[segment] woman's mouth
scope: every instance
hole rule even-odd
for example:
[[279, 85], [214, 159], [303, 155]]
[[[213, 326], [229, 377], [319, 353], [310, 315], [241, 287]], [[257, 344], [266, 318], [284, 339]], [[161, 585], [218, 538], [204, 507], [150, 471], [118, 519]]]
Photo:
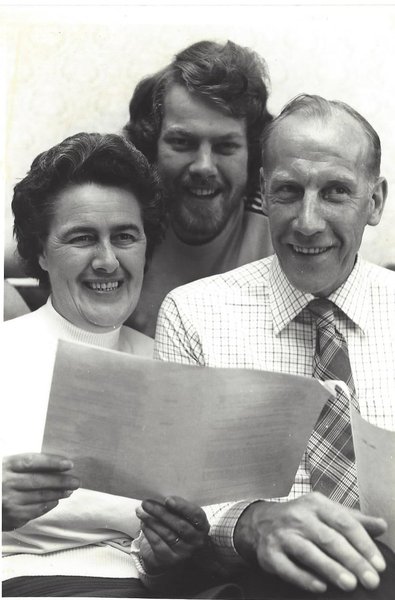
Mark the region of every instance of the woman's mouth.
[[90, 289], [100, 293], [112, 292], [116, 290], [123, 285], [123, 280], [118, 280], [116, 281], [110, 281], [106, 282], [100, 281], [84, 281], [84, 285]]

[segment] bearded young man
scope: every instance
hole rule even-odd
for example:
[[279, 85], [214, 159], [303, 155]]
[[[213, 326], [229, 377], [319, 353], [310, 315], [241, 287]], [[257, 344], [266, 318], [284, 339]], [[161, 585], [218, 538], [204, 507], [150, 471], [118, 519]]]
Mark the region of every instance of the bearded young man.
[[130, 119], [124, 130], [125, 134], [157, 167], [167, 194], [169, 211], [167, 232], [164, 240], [153, 256], [145, 276], [141, 299], [133, 317], [128, 324], [149, 335], [154, 335], [158, 310], [166, 294], [176, 287], [207, 276], [224, 272], [270, 254], [272, 250], [267, 219], [262, 212], [259, 192], [260, 140], [265, 126], [272, 118], [266, 107], [268, 92], [268, 75], [264, 61], [253, 51], [229, 41], [224, 45], [203, 40], [180, 52], [170, 64], [161, 71], [141, 81], [135, 91], [130, 103]]

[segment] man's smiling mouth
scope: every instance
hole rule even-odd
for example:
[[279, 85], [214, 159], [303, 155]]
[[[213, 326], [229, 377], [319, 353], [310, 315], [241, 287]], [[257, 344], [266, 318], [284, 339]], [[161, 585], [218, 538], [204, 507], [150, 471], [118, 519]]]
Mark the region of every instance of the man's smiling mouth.
[[328, 251], [332, 248], [332, 246], [322, 247], [306, 247], [294, 245], [290, 244], [295, 253], [299, 254], [308, 255], [315, 255], [322, 254]]
[[186, 187], [185, 189], [189, 194], [199, 198], [208, 198], [206, 199], [212, 198], [219, 194], [221, 190], [217, 188], [198, 187], [194, 187], [190, 186], [192, 187]]

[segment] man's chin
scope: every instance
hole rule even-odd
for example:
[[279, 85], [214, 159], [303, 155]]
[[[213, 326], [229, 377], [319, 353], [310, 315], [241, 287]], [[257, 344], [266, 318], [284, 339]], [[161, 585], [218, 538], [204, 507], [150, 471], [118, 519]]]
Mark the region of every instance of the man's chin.
[[182, 210], [182, 211], [173, 212], [171, 223], [176, 234], [181, 240], [191, 244], [200, 244], [208, 242], [215, 238], [223, 231], [228, 221], [224, 214], [218, 215], [213, 211], [207, 210], [207, 206], [203, 214], [201, 211], [194, 211], [194, 212]]
[[204, 228], [200, 223], [188, 223], [177, 221], [172, 221], [173, 229], [177, 237], [184, 242], [191, 245], [198, 245], [210, 242], [214, 239], [221, 233], [222, 229], [210, 228], [211, 229]]
[[228, 224], [231, 219], [239, 212], [240, 204], [229, 206], [226, 205], [221, 195], [218, 200], [203, 202], [192, 202], [178, 203], [178, 205], [173, 207], [171, 218], [172, 225], [177, 237], [190, 244], [201, 244], [209, 242], [221, 234]]
[[314, 274], [305, 273], [298, 275], [294, 273], [293, 275], [288, 274], [287, 276], [290, 282], [295, 288], [304, 293], [309, 293], [315, 296], [327, 296], [339, 286], [334, 278], [314, 276]]

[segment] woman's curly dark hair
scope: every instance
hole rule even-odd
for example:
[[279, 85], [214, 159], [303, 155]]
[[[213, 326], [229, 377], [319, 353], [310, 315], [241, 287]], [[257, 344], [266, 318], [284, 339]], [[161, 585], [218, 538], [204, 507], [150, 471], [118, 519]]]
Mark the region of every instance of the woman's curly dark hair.
[[18, 251], [25, 264], [26, 274], [39, 279], [41, 286], [49, 287], [48, 273], [39, 266], [39, 259], [49, 232], [52, 218], [56, 211], [56, 200], [58, 193], [72, 184], [95, 183], [100, 185], [117, 187], [133, 192], [141, 208], [147, 243], [146, 257], [149, 262], [154, 246], [162, 239], [165, 228], [165, 220], [163, 194], [156, 171], [152, 168], [144, 155], [130, 142], [116, 134], [83, 133], [72, 136], [39, 155], [35, 158], [27, 175], [15, 185], [12, 206], [14, 217], [14, 235], [16, 239]]
[[155, 163], [157, 158], [157, 149], [163, 117], [164, 98], [167, 90], [173, 84], [181, 84], [191, 93], [216, 105], [218, 109], [235, 118], [245, 118], [247, 126], [248, 158], [248, 183], [249, 191], [254, 191], [259, 185], [259, 171], [261, 164], [261, 136], [266, 125], [272, 120], [272, 116], [268, 111], [266, 106], [269, 93], [269, 76], [265, 61], [256, 52], [229, 41], [223, 45], [212, 41], [200, 41], [179, 52], [170, 64], [159, 72], [140, 81], [136, 87], [129, 105], [129, 120], [123, 130], [126, 137], [136, 145], [147, 157], [151, 163]]

